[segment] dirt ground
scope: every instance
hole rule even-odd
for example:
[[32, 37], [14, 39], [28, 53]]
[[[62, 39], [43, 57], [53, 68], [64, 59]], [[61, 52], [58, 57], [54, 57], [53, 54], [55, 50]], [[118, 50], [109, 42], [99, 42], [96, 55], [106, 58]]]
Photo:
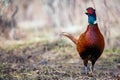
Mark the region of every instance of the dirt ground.
[[[24, 47], [17, 47], [13, 49], [7, 49], [9, 50], [3, 49], [1, 49], [0, 52], [0, 80], [120, 80], [120, 50], [118, 49], [113, 49], [109, 50], [105, 49], [103, 54], [97, 62], [96, 61], [95, 68], [95, 72], [94, 70], [95, 75], [93, 77], [87, 76], [89, 75], [82, 74], [83, 70], [83, 65], [82, 61], [77, 52], [74, 45], [71, 45], [63, 41], [57, 41], [53, 42], [49, 42], [43, 43], [38, 42], [38, 43], [31, 44], [23, 48]], [[20, 44], [19, 46], [21, 46]]]

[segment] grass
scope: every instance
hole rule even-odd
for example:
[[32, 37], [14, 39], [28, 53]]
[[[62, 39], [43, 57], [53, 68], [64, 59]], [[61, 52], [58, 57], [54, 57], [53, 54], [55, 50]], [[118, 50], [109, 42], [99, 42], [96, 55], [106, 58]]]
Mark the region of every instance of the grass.
[[[59, 79], [60, 80], [77, 80], [86, 79], [88, 80], [95, 79], [99, 80], [104, 79], [102, 80], [111, 79], [119, 79], [118, 75], [120, 74], [119, 72], [116, 72], [120, 69], [118, 67], [117, 69], [117, 64], [120, 60], [120, 58], [119, 54], [120, 50], [118, 49], [105, 49], [103, 54], [99, 60], [97, 62], [95, 66], [96, 69], [95, 72], [97, 75], [93, 77], [90, 77], [82, 75], [81, 73], [83, 69], [83, 64], [75, 48], [75, 46], [73, 46], [66, 42], [62, 40], [57, 40], [52, 42], [44, 41], [43, 42], [43, 43], [39, 41], [34, 43], [35, 42], [29, 42], [22, 44], [14, 44], [6, 46], [2, 46], [0, 55], [3, 57], [0, 57], [0, 78], [4, 80], [17, 80], [15, 79], [22, 80], [42, 80], [46, 79], [53, 80]], [[113, 72], [115, 73], [112, 73]]]

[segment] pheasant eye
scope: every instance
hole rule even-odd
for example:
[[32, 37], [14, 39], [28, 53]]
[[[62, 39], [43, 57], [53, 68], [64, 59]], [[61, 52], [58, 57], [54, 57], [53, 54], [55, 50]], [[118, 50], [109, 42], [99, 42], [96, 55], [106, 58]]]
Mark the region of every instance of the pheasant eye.
[[87, 9], [87, 11], [89, 14], [93, 14], [93, 10], [91, 9]]

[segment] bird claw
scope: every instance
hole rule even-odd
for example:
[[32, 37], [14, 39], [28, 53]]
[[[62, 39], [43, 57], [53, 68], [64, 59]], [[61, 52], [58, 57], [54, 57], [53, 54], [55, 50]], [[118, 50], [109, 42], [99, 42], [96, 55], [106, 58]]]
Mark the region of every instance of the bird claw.
[[88, 75], [90, 77], [94, 77], [96, 75], [92, 72], [89, 72]]
[[85, 74], [88, 74], [88, 67], [85, 67]]
[[84, 71], [81, 73], [90, 77], [94, 77], [95, 75], [92, 69], [89, 69], [92, 67], [84, 67]]
[[88, 68], [86, 67], [84, 67], [84, 72], [83, 70], [82, 74], [87, 75], [88, 75]]

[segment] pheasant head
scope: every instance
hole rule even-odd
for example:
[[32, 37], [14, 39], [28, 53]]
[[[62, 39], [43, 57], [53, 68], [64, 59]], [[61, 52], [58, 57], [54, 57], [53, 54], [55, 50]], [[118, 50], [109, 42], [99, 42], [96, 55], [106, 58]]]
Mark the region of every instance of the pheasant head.
[[96, 13], [94, 8], [90, 7], [89, 7], [85, 10], [87, 10], [86, 14], [88, 17], [88, 23], [91, 24], [95, 24], [96, 22]]

